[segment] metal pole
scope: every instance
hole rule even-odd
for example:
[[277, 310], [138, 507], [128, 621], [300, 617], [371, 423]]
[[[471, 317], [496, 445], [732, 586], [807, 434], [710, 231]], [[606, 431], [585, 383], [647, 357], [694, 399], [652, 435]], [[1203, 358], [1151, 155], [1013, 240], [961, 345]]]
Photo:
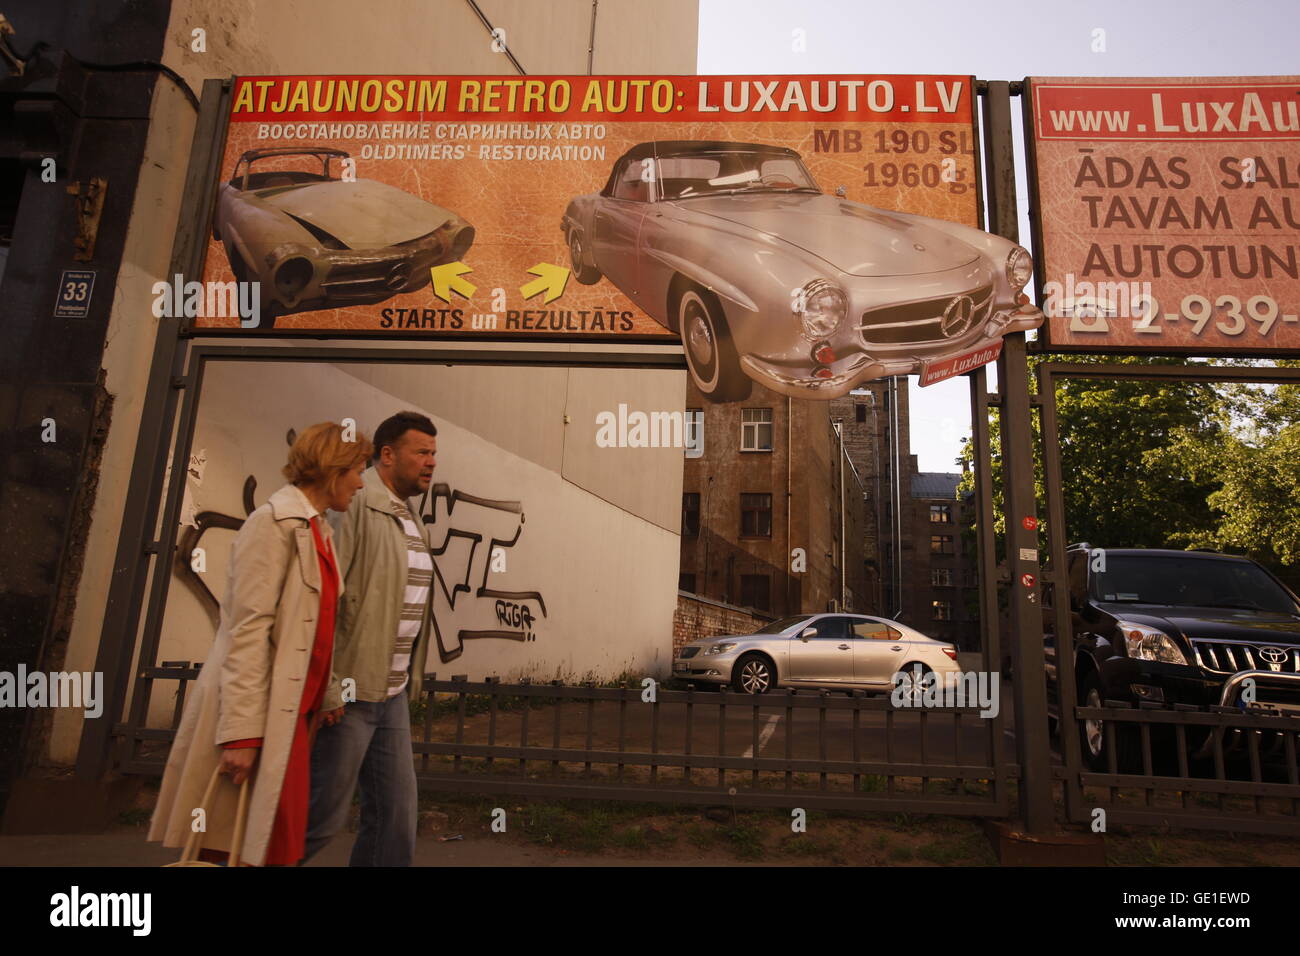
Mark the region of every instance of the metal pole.
[[[1011, 628], [1016, 742], [1021, 773], [1019, 793], [1021, 815], [1028, 833], [1045, 833], [1054, 829], [1054, 817], [1041, 606], [1039, 602], [1039, 560], [1031, 417], [1025, 334], [1007, 335], [998, 365], [1003, 474], [1006, 559], [1010, 573], [1009, 614]], [[984, 102], [984, 126], [990, 232], [1018, 242], [1014, 157], [1010, 100], [1011, 84], [1005, 81], [989, 81]]]
[[[149, 553], [156, 553], [157, 544], [152, 541], [178, 396], [175, 385], [184, 371], [187, 348], [180, 337], [182, 318], [164, 317], [159, 322], [129, 484], [95, 666], [104, 676], [105, 704], [101, 720], [85, 721], [75, 771], [82, 778], [98, 779], [111, 768], [112, 728], [123, 711], [143, 598], [150, 565]], [[193, 277], [199, 268], [208, 229], [212, 192], [217, 181], [229, 89], [228, 81], [209, 80], [204, 83], [200, 113], [195, 128], [182, 205], [177, 225], [168, 279], [177, 274]], [[174, 529], [164, 529], [164, 537], [170, 545]]]

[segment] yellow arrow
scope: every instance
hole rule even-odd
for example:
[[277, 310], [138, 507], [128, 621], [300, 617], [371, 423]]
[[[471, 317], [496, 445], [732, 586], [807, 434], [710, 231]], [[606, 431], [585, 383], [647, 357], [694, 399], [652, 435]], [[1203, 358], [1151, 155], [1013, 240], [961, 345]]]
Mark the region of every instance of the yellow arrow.
[[476, 287], [460, 276], [473, 270], [462, 262], [457, 261], [436, 266], [430, 268], [434, 294], [445, 302], [450, 302], [451, 294], [455, 292], [468, 299], [475, 293]]
[[560, 297], [565, 289], [570, 273], [569, 269], [548, 263], [539, 263], [527, 271], [531, 274], [540, 277], [520, 287], [520, 291], [525, 299], [529, 299], [544, 291], [546, 292], [543, 302], [548, 303]]

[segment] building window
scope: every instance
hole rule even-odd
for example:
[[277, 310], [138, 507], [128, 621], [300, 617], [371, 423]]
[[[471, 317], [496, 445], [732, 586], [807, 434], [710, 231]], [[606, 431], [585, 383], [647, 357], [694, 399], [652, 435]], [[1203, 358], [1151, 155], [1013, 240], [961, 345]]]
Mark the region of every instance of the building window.
[[932, 523], [951, 523], [951, 506], [946, 504], [931, 504], [929, 507], [929, 518]]
[[953, 577], [952, 570], [947, 568], [937, 568], [931, 570], [931, 585], [937, 587], [948, 587], [953, 585]]
[[747, 537], [771, 537], [772, 515], [772, 497], [770, 493], [742, 493], [741, 498], [741, 535]]
[[742, 451], [772, 451], [773, 420], [771, 408], [743, 408], [742, 413]]
[[867, 419], [867, 406], [862, 403], [856, 403], [855, 407], [856, 423], [865, 423]]
[[932, 619], [938, 621], [952, 621], [952, 606], [951, 602], [945, 601], [932, 601]]
[[694, 593], [696, 592], [696, 577], [694, 573], [681, 573], [679, 576], [679, 590]]
[[683, 493], [681, 536], [695, 536], [699, 534], [700, 524], [700, 493]]
[[934, 554], [951, 555], [955, 553], [953, 543], [953, 535], [930, 535], [930, 552]]
[[685, 415], [685, 432], [686, 458], [701, 458], [704, 450], [703, 434], [704, 416], [703, 409], [687, 409]]
[[741, 605], [765, 611], [770, 610], [770, 578], [766, 575], [757, 575], [741, 574]]

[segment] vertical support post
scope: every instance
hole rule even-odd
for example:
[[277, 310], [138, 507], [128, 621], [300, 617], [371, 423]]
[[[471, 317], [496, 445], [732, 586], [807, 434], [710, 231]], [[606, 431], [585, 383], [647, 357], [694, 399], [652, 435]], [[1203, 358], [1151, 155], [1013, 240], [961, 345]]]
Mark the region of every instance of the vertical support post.
[[[993, 483], [989, 418], [989, 399], [986, 368], [982, 366], [970, 373], [972, 424], [972, 440], [975, 457], [973, 464], [976, 487], [976, 524], [979, 576], [980, 619], [982, 642], [982, 666], [986, 672], [1002, 674], [1002, 644], [1000, 630], [998, 591], [999, 584], [994, 527]], [[1004, 745], [1002, 708], [998, 714], [983, 721], [989, 743], [987, 758], [993, 768], [993, 799], [999, 807], [1007, 805], [1007, 776], [1002, 772]]]
[[[1037, 371], [1044, 480], [1048, 514], [1048, 545], [1054, 584], [1054, 647], [1057, 703], [1061, 749], [1067, 773], [1063, 785], [1066, 820], [1081, 823], [1087, 818], [1079, 776], [1083, 766], [1075, 710], [1077, 702], [1071, 599], [1067, 568], [1062, 473], [1056, 412], [1055, 378], [1050, 364], [1039, 364]], [[1180, 758], [1184, 754], [1180, 743]]]
[[[1016, 744], [1020, 768], [1020, 812], [1028, 834], [1048, 833], [1054, 826], [1050, 745], [1048, 734], [1045, 665], [1039, 586], [1040, 575], [1029, 384], [1024, 332], [1006, 336], [998, 367], [1004, 496], [1006, 560], [1009, 572], [1009, 615], [1011, 627]], [[989, 225], [989, 231], [1018, 242], [1014, 157], [1010, 104], [1011, 84], [1005, 81], [988, 81], [983, 108]]]
[[[172, 383], [184, 374], [187, 350], [181, 336], [183, 318], [163, 317], [159, 322], [137, 440], [114, 566], [94, 670], [104, 674], [105, 701], [103, 719], [85, 722], [76, 762], [77, 777], [99, 779], [112, 768], [112, 729], [124, 710], [150, 562], [149, 557], [163, 483], [163, 474], [179, 399]], [[196, 124], [180, 214], [178, 218], [168, 278], [178, 273], [191, 278], [198, 270], [206, 243], [212, 196], [217, 184], [230, 81], [207, 80], [204, 84], [200, 113]], [[159, 574], [168, 574], [170, 551], [153, 556]], [[172, 542], [174, 528], [164, 528], [164, 543]]]

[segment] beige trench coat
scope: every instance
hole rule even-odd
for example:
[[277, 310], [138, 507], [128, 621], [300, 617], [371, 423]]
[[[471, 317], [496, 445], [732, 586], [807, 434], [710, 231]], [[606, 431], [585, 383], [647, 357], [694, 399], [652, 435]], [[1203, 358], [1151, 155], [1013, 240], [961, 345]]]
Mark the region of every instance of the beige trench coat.
[[[220, 743], [251, 738], [264, 738], [251, 779], [248, 821], [241, 855], [243, 862], [260, 865], [264, 862], [291, 748], [316, 630], [320, 599], [320, 569], [309, 522], [312, 512], [298, 489], [285, 484], [247, 518], [232, 546], [229, 580], [214, 645], [188, 695], [185, 710], [166, 767], [148, 838], [168, 846], [183, 846], [190, 835], [194, 813], [222, 756]], [[223, 775], [211, 807], [206, 808], [206, 829], [199, 844], [205, 849], [231, 850], [238, 789]], [[327, 521], [317, 522], [326, 541], [332, 536]]]

